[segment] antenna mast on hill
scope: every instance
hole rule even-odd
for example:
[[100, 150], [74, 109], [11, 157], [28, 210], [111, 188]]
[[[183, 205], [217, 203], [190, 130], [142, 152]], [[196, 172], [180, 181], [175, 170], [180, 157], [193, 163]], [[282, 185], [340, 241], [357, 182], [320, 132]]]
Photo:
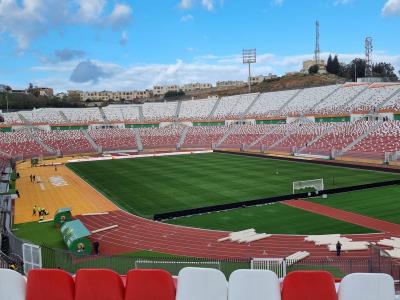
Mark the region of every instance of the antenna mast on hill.
[[373, 41], [372, 37], [367, 37], [365, 40], [365, 54], [366, 58], [365, 77], [371, 77], [373, 76], [372, 67], [372, 59], [373, 45]]
[[320, 24], [318, 20], [316, 22], [316, 41], [314, 57], [315, 61], [315, 64], [319, 65], [320, 63]]

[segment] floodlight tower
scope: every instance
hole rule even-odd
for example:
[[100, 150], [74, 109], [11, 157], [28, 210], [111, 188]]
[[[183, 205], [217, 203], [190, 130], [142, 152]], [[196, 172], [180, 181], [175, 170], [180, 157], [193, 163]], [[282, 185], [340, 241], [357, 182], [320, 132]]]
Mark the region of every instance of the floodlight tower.
[[315, 64], [318, 65], [320, 64], [320, 24], [318, 20], [316, 22], [316, 42], [314, 56]]
[[251, 93], [251, 64], [256, 63], [256, 49], [243, 49], [243, 64], [248, 64], [248, 83], [249, 93]]
[[372, 59], [373, 45], [373, 41], [372, 37], [367, 37], [365, 40], [365, 54], [366, 58], [365, 77], [372, 77], [373, 74], [372, 69]]

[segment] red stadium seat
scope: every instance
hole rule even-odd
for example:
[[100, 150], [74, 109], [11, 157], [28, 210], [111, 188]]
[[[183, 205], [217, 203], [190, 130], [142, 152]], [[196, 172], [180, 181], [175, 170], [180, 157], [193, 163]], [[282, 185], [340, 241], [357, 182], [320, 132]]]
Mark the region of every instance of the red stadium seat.
[[127, 277], [126, 291], [125, 300], [174, 300], [176, 291], [172, 276], [167, 272], [163, 270], [132, 270], [128, 272]]
[[38, 270], [30, 270], [28, 274], [27, 279], [26, 300], [51, 300], [55, 299], [60, 300], [73, 300], [75, 291], [73, 278], [66, 272], [62, 270], [51, 270], [42, 269]]
[[100, 269], [82, 269], [77, 271], [76, 275], [75, 284], [75, 300], [124, 300], [124, 287], [120, 275], [110, 270]]
[[333, 276], [329, 273], [324, 271], [298, 271], [296, 272], [291, 272], [284, 278], [282, 290], [282, 300], [337, 300], [337, 297], [334, 280]]

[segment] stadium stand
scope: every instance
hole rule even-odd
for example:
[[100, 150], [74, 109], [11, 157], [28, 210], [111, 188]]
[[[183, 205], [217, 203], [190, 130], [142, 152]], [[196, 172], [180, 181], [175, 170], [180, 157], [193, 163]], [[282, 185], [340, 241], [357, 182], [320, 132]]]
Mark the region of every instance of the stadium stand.
[[169, 126], [161, 128], [140, 128], [140, 134], [141, 140], [144, 148], [159, 148], [166, 147], [171, 148], [176, 148], [179, 141], [181, 135], [185, 127], [186, 126], [177, 125], [179, 126]]
[[122, 128], [124, 129], [114, 128], [109, 129], [103, 129], [89, 130], [88, 133], [93, 139], [96, 144], [101, 147], [103, 151], [124, 150], [130, 150], [137, 149], [136, 137], [133, 130]]
[[65, 122], [61, 114], [59, 109], [47, 108], [43, 109], [38, 109], [30, 111], [21, 111], [20, 113], [29, 123], [36, 124], [61, 124]]
[[349, 85], [344, 85], [333, 94], [316, 106], [310, 113], [318, 115], [325, 115], [340, 114], [346, 112], [340, 109], [356, 97], [363, 92], [368, 88], [368, 84], [347, 84]]
[[51, 148], [63, 154], [88, 153], [94, 152], [93, 148], [87, 140], [81, 130], [70, 130], [68, 131], [62, 130], [44, 131], [38, 130], [34, 133], [40, 140]]
[[290, 100], [298, 93], [301, 92], [298, 90], [288, 90], [290, 91], [285, 91], [266, 93], [261, 94], [257, 102], [253, 105], [248, 113], [248, 117], [266, 117], [275, 116], [279, 115], [279, 110]]
[[183, 147], [194, 148], [204, 148], [210, 147], [221, 139], [224, 134], [229, 128], [226, 126], [196, 126], [194, 127], [190, 127], [183, 144]]
[[50, 155], [40, 144], [35, 141], [31, 135], [28, 130], [20, 130], [20, 131], [0, 133], [0, 150], [15, 157], [24, 157], [24, 158], [41, 155]]
[[23, 123], [18, 114], [19, 113], [11, 112], [9, 113], [3, 113], [2, 115], [4, 118], [4, 124], [9, 125], [19, 125], [23, 124]]
[[214, 117], [217, 119], [228, 118], [233, 118], [235, 119], [242, 115], [250, 105], [258, 94], [247, 94], [243, 95], [230, 96], [221, 98], [219, 105], [214, 113]]
[[281, 115], [286, 116], [296, 116], [303, 115], [308, 112], [316, 105], [322, 100], [328, 96], [334, 91], [340, 87], [336, 85], [332, 85], [330, 86], [311, 88], [302, 90], [299, 94], [291, 100], [286, 107], [285, 106], [281, 112]]
[[397, 84], [387, 85], [377, 84], [373, 84], [363, 93], [362, 93], [351, 102], [343, 107], [345, 113], [362, 112], [368, 112], [374, 110], [377, 106], [381, 104], [386, 100], [394, 93], [398, 90], [400, 86]]
[[180, 111], [179, 117], [181, 120], [185, 120], [198, 119], [200, 120], [208, 118], [211, 113], [211, 112], [217, 101], [217, 99], [213, 99], [195, 100], [183, 101], [182, 104]]
[[100, 122], [100, 124], [103, 120], [103, 119], [98, 108], [73, 109], [72, 108], [68, 109], [63, 109], [62, 111], [71, 122], [80, 124], [87, 123]]
[[305, 149], [303, 153], [315, 154], [324, 155], [330, 155], [332, 150], [338, 150], [342, 149], [348, 145], [352, 142], [358, 137], [367, 131], [372, 126], [377, 123], [372, 121], [360, 121], [353, 123], [340, 123], [333, 127], [331, 131], [323, 136], [317, 141]]
[[161, 103], [147, 103], [143, 104], [143, 114], [146, 120], [160, 120], [169, 121], [173, 119], [176, 115], [175, 116], [177, 109], [178, 102], [165, 102]]
[[385, 153], [389, 153], [396, 152], [400, 150], [400, 121], [389, 121], [387, 122], [382, 122], [377, 129], [372, 131], [369, 135], [360, 142], [351, 148], [347, 154], [347, 155], [358, 154], [362, 153], [364, 157], [377, 158], [383, 159], [385, 154]]

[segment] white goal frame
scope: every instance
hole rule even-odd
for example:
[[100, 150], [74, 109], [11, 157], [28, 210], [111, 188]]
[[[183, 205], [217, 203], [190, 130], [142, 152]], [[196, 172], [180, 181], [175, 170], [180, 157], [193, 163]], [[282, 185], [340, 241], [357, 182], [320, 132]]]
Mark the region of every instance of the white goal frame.
[[293, 182], [293, 194], [295, 194], [295, 191], [307, 188], [315, 188], [315, 190], [319, 192], [320, 191], [324, 190], [324, 179], [313, 179], [315, 180], [297, 181]]

